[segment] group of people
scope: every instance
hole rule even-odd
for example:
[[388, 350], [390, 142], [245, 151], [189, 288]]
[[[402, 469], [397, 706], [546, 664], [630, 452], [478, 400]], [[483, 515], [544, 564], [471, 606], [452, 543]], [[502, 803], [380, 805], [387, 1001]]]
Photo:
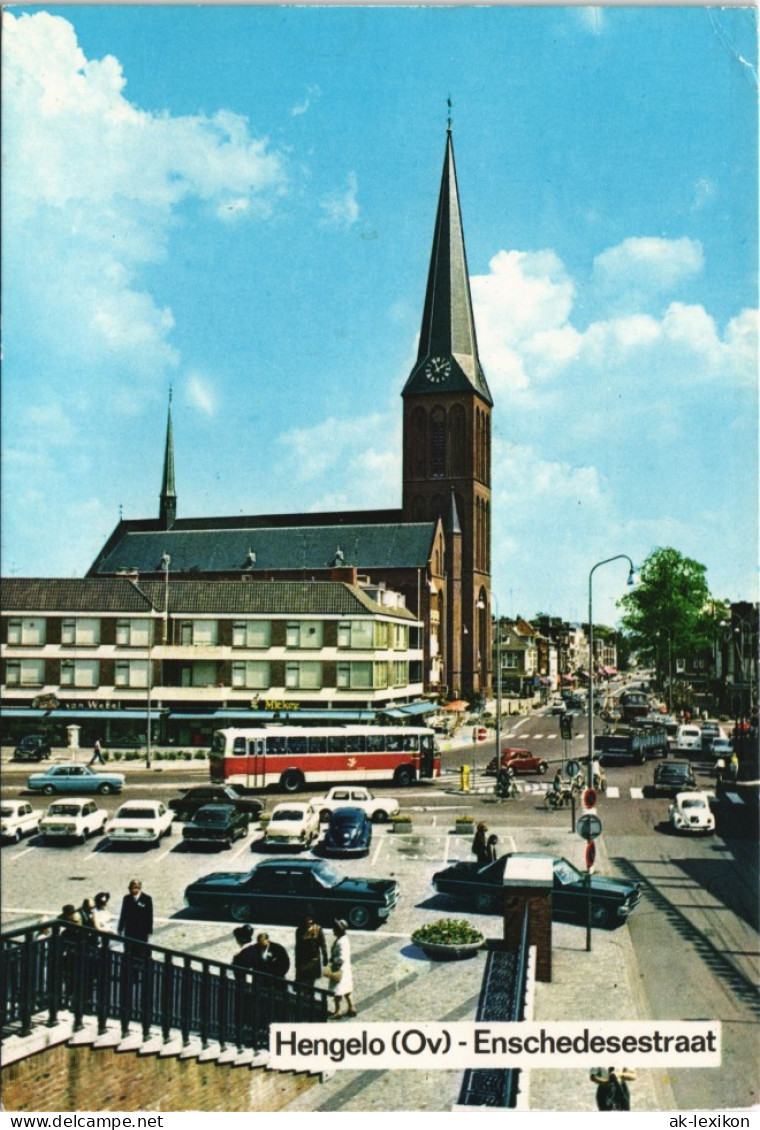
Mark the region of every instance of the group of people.
[[[153, 906], [151, 897], [142, 891], [142, 882], [138, 879], [131, 879], [128, 886], [128, 893], [123, 897], [118, 920], [115, 926], [115, 932], [126, 938], [147, 943], [153, 930]], [[62, 933], [68, 937], [75, 927], [83, 926], [96, 930], [110, 933], [114, 932], [114, 919], [108, 908], [110, 892], [100, 891], [92, 898], [85, 898], [79, 908], [72, 904], [64, 904], [59, 918], [66, 924]]]
[[[353, 979], [347, 922], [339, 919], [333, 923], [333, 941], [329, 951], [323, 928], [310, 916], [306, 916], [295, 931], [295, 981], [314, 987], [322, 976], [327, 976], [334, 999], [331, 1019], [341, 1016], [353, 1017], [357, 1015], [353, 1000]], [[243, 925], [234, 930], [233, 935], [239, 947], [231, 962], [234, 967], [284, 978], [290, 970], [290, 958], [284, 946], [271, 940], [266, 932], [259, 932], [255, 939], [252, 925]]]
[[495, 861], [498, 856], [498, 837], [494, 834], [489, 835], [487, 826], [485, 822], [478, 822], [472, 844], [472, 853], [475, 855], [478, 865], [483, 865]]

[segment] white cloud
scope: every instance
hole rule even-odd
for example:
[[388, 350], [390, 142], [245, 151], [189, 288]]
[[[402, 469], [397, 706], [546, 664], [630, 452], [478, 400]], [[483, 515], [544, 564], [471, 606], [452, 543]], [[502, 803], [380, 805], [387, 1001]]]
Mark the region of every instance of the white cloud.
[[605, 27], [606, 15], [603, 8], [595, 6], [588, 6], [577, 9], [577, 15], [583, 28], [595, 35], [601, 35]]
[[703, 247], [699, 241], [686, 238], [672, 240], [654, 237], [631, 237], [614, 247], [605, 250], [594, 259], [592, 281], [597, 299], [615, 303], [624, 303], [627, 310], [633, 307], [642, 308], [650, 303], [659, 295], [671, 292], [675, 287], [701, 273], [704, 267]]
[[295, 117], [300, 116], [308, 112], [313, 101], [321, 96], [321, 88], [317, 85], [313, 85], [308, 87], [305, 95], [302, 101], [293, 107], [290, 114]]
[[355, 172], [348, 172], [348, 183], [345, 191], [337, 191], [327, 195], [319, 202], [323, 213], [323, 223], [330, 226], [349, 227], [357, 221], [360, 214], [360, 210], [357, 199], [358, 181]]
[[207, 379], [198, 373], [191, 373], [188, 377], [186, 385], [186, 399], [191, 405], [202, 413], [210, 416], [215, 414], [217, 405], [214, 393]]

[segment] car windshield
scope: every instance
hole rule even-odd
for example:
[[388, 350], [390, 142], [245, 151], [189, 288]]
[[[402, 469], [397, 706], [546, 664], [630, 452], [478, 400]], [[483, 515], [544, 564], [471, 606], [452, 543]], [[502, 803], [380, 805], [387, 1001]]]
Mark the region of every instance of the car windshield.
[[303, 810], [295, 809], [283, 809], [281, 810], [276, 810], [272, 815], [272, 821], [300, 821], [304, 819], [305, 813]]
[[54, 804], [49, 807], [48, 815], [65, 816], [78, 816], [81, 810], [81, 806], [70, 804]]
[[555, 860], [554, 867], [554, 873], [556, 878], [562, 885], [566, 885], [580, 881], [582, 877], [579, 871], [567, 861], [563, 859]]
[[689, 798], [681, 800], [681, 807], [684, 809], [703, 809], [707, 807], [705, 800], [702, 798]]
[[9, 817], [13, 816], [15, 811], [12, 807], [8, 806], [3, 806], [0, 810], [0, 816], [5, 817]]
[[327, 888], [332, 888], [338, 885], [342, 881], [340, 876], [329, 863], [322, 861], [318, 861], [315, 865], [312, 873], [320, 884]]
[[153, 819], [156, 815], [155, 809], [134, 806], [124, 806], [117, 811], [116, 815], [116, 819]]
[[229, 814], [229, 810], [224, 808], [203, 808], [197, 813], [194, 822], [208, 824], [222, 824], [226, 822]]

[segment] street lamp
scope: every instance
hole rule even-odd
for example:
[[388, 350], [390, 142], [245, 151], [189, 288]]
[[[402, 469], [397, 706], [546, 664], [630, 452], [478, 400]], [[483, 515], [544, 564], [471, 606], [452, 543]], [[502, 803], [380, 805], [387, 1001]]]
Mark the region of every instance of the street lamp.
[[164, 552], [159, 563], [164, 572], [164, 607], [163, 616], [164, 620], [163, 633], [163, 641], [164, 645], [168, 644], [168, 614], [169, 592], [169, 567], [171, 563], [171, 558], [169, 554]]
[[628, 561], [630, 568], [627, 585], [634, 585], [636, 581], [636, 572], [631, 558], [624, 554], [619, 554], [595, 564], [590, 571], [588, 584], [589, 651], [590, 655], [589, 668], [588, 727], [587, 778], [587, 784], [589, 788], [593, 788], [594, 734], [594, 704], [593, 635], [592, 582], [594, 573], [599, 567], [621, 559]]
[[501, 727], [502, 705], [502, 675], [501, 652], [501, 636], [499, 606], [496, 593], [492, 591], [491, 596], [494, 608], [496, 624], [496, 662], [497, 666], [496, 675], [496, 754], [497, 776], [501, 768]]

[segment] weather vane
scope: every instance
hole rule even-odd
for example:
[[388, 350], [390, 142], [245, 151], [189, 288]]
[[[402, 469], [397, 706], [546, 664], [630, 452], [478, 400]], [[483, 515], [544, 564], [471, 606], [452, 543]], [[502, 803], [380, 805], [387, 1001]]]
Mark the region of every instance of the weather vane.
[[450, 94], [447, 99], [447, 106], [448, 110], [447, 115], [447, 129], [450, 133], [452, 126], [452, 115], [451, 117], [452, 102]]

